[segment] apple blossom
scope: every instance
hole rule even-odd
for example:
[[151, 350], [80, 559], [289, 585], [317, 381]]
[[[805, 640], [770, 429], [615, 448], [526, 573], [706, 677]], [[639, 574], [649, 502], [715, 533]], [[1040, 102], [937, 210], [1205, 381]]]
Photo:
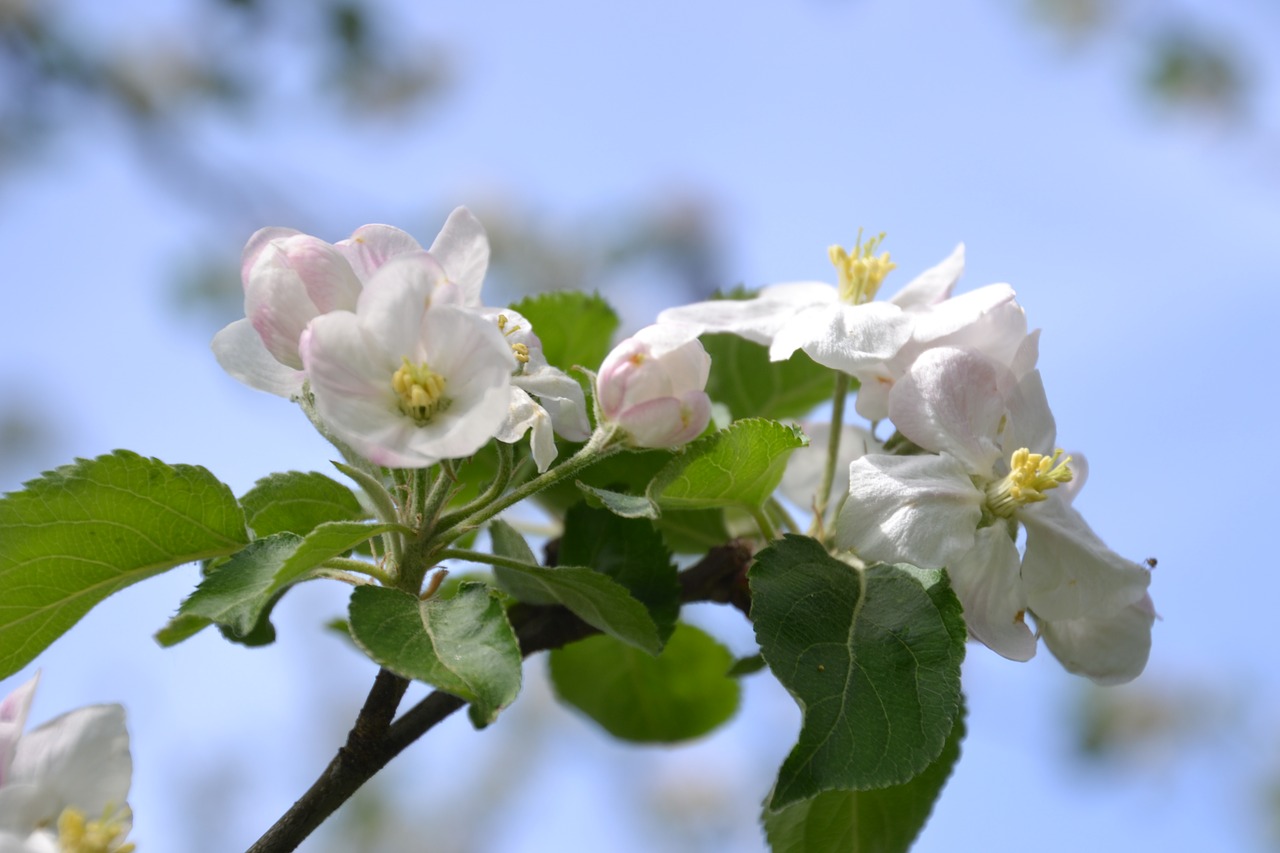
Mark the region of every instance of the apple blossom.
[[711, 404], [705, 390], [710, 368], [710, 357], [697, 339], [698, 327], [681, 324], [663, 323], [645, 327], [615, 347], [605, 358], [596, 380], [597, 398], [602, 419], [616, 425], [629, 434], [631, 443], [640, 447], [669, 447], [689, 442], [703, 432], [710, 420]]
[[375, 464], [391, 467], [427, 467], [445, 459], [467, 457], [493, 438], [509, 416], [512, 372], [518, 364], [510, 344], [494, 322], [459, 303], [464, 297], [439, 263], [427, 252], [400, 255], [377, 269], [360, 294], [355, 312], [335, 311], [312, 319], [302, 336], [300, 350], [318, 416], [335, 435]]
[[510, 309], [484, 309], [481, 314], [495, 323], [510, 345], [518, 364], [511, 378], [511, 396], [508, 417], [495, 436], [498, 440], [508, 443], [518, 442], [524, 434], [531, 431], [532, 454], [539, 472], [545, 471], [557, 455], [552, 431], [573, 442], [586, 442], [591, 432], [583, 390], [577, 381], [546, 361], [540, 340], [525, 317]]
[[[229, 325], [215, 336], [212, 346], [218, 361], [228, 373], [250, 386], [286, 397], [297, 397], [305, 380], [299, 347], [300, 335], [313, 318], [337, 310], [354, 311], [360, 291], [378, 269], [394, 257], [423, 251], [421, 246], [410, 234], [392, 226], [373, 224], [359, 227], [348, 239], [332, 244], [291, 229], [275, 227], [261, 229], [250, 238], [242, 254], [241, 275], [245, 293], [245, 318]], [[479, 291], [488, 260], [488, 243], [482, 228], [466, 207], [454, 209], [429, 251], [462, 293], [461, 301], [478, 303]]]
[[[1107, 549], [1069, 503], [1075, 490], [1058, 488], [1073, 481], [1072, 458], [1053, 448], [1056, 433], [1037, 370], [1019, 376], [975, 351], [945, 347], [922, 352], [890, 399], [890, 414], [902, 434], [927, 453], [912, 456], [868, 455], [850, 464], [850, 494], [837, 520], [837, 542], [869, 560], [908, 562], [925, 568], [946, 568], [963, 606], [970, 634], [1004, 656], [1023, 661], [1035, 655], [1035, 637], [1023, 619], [1028, 610], [1034, 615], [1052, 652], [1070, 656], [1070, 668], [1102, 682], [1135, 678], [1145, 663], [1150, 624], [1141, 627], [1149, 571]], [[1124, 649], [1105, 649], [1087, 633], [1093, 627], [1127, 639]], [[1026, 530], [1026, 550], [1020, 558], [1015, 541], [1019, 526]]]
[[41, 853], [45, 851], [78, 851], [82, 853], [130, 853], [135, 845], [124, 841], [132, 825], [127, 800], [132, 768], [123, 708], [118, 705], [96, 705], [73, 710], [23, 735], [22, 729], [39, 676], [19, 687], [0, 704], [0, 852]]

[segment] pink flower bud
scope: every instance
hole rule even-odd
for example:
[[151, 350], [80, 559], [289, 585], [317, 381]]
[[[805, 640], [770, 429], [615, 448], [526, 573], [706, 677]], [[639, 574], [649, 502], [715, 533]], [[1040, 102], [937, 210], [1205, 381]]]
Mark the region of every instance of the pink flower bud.
[[711, 407], [705, 390], [711, 359], [697, 339], [697, 327], [681, 324], [661, 324], [646, 327], [617, 346], [604, 360], [597, 378], [597, 397], [602, 417], [629, 433], [632, 444], [642, 447], [669, 447], [686, 443], [700, 435], [710, 421]]

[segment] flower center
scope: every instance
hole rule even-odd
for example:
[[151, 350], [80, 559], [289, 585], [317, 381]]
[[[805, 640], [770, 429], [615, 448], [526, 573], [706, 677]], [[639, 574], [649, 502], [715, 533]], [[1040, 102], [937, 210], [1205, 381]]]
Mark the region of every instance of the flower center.
[[444, 396], [447, 382], [444, 376], [431, 370], [425, 361], [412, 365], [407, 357], [402, 357], [403, 364], [392, 377], [392, 385], [399, 398], [399, 408], [407, 416], [413, 419], [417, 425], [422, 426], [430, 422], [436, 414], [448, 408], [451, 401]]
[[89, 821], [80, 810], [67, 806], [60, 815], [57, 822], [59, 847], [63, 853], [132, 853], [135, 849], [134, 843], [120, 843], [129, 829], [123, 823], [119, 811], [114, 816], [105, 812], [102, 819]]
[[861, 305], [874, 299], [883, 280], [897, 265], [890, 260], [889, 253], [885, 252], [877, 257], [873, 254], [885, 237], [883, 232], [863, 244], [861, 228], [852, 254], [837, 245], [829, 247], [829, 256], [839, 275], [838, 291], [841, 300], [852, 305]]
[[1047, 500], [1045, 492], [1073, 479], [1073, 474], [1069, 466], [1072, 457], [1063, 457], [1063, 451], [1057, 448], [1051, 456], [1032, 453], [1026, 448], [1020, 448], [1011, 455], [1009, 473], [1001, 479], [988, 484], [985, 489], [987, 506], [994, 515], [1004, 518], [1011, 518], [1016, 510], [1025, 504]]
[[[530, 361], [528, 345], [522, 343], [513, 343], [511, 346], [514, 356], [521, 366], [517, 368], [517, 372]], [[506, 328], [509, 321], [506, 315], [500, 314], [497, 319], [497, 324], [500, 331], [507, 337], [521, 330], [521, 326], [513, 325], [510, 329]]]

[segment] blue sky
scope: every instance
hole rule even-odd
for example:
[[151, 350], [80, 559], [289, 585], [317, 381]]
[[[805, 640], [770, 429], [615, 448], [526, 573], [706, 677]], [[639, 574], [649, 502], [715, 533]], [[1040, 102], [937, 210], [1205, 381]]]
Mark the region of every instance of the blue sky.
[[[1031, 324], [1043, 328], [1041, 366], [1064, 446], [1089, 455], [1090, 481], [1077, 504], [1111, 547], [1135, 559], [1160, 558], [1151, 590], [1160, 614], [1150, 666], [1136, 687], [1221, 698], [1230, 726], [1145, 752], [1110, 774], [1072, 758], [1068, 722], [1081, 685], [1046, 654], [1022, 666], [971, 645], [965, 673], [970, 732], [959, 767], [917, 849], [1193, 849], [1258, 849], [1258, 782], [1280, 765], [1280, 684], [1254, 603], [1280, 599], [1267, 532], [1278, 504], [1274, 497], [1275, 354], [1280, 183], [1264, 128], [1235, 135], [1156, 121], [1133, 94], [1123, 52], [1098, 46], [1072, 58], [1009, 6], [989, 0], [765, 4], [655, 2], [631, 8], [570, 2], [472, 3], [442, 9], [383, 3], [399, 28], [443, 41], [457, 63], [457, 86], [435, 111], [394, 125], [332, 122], [301, 103], [234, 132], [213, 126], [199, 144], [205, 153], [273, 175], [340, 238], [367, 221], [398, 223], [429, 243], [436, 227], [422, 212], [516, 198], [565, 231], [611, 205], [694, 195], [710, 199], [719, 218], [727, 285], [832, 278], [825, 247], [879, 229], [899, 266], [888, 292], [965, 241], [969, 264], [961, 289], [1007, 280], [1017, 289]], [[61, 454], [16, 474], [14, 484], [48, 464], [125, 447], [172, 462], [202, 463], [240, 492], [271, 470], [328, 470], [329, 449], [287, 403], [240, 386], [220, 371], [207, 349], [212, 330], [174, 313], [169, 298], [174, 256], [213, 226], [151, 182], [123, 135], [88, 116], [35, 166], [0, 185], [0, 250], [9, 263], [0, 375], [54, 418]], [[297, 589], [281, 605], [277, 646], [249, 652], [204, 635], [164, 652], [149, 639], [195, 582], [190, 566], [110, 598], [34, 664], [45, 671], [33, 722], [88, 702], [123, 701], [134, 737], [136, 837], [142, 850], [190, 849], [197, 828], [211, 850], [244, 848], [303, 791], [337, 746], [372, 677], [371, 666], [318, 626], [344, 607], [341, 589]], [[764, 676], [749, 681], [740, 717], [723, 733], [682, 751], [623, 748], [552, 704], [536, 682], [492, 730], [476, 734], [454, 719], [392, 764], [397, 800], [442, 809], [523, 732], [542, 738], [501, 818], [457, 850], [656, 849], [653, 831], [622, 808], [632, 798], [736, 809], [700, 849], [748, 850], [761, 843], [751, 819], [800, 723], [793, 702]], [[648, 323], [660, 308], [641, 281], [615, 296], [631, 329]], [[752, 647], [741, 619], [700, 610], [695, 616], [741, 652]], [[1274, 15], [1246, 4], [1229, 12], [1245, 30], [1274, 25]], [[1264, 96], [1276, 80], [1273, 67], [1254, 70]], [[234, 257], [248, 234], [218, 235]], [[289, 88], [286, 67], [271, 86]]]

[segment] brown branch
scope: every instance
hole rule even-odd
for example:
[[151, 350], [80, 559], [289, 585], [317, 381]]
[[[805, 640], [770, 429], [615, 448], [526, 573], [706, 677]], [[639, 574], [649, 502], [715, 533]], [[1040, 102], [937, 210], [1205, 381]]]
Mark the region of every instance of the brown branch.
[[[295, 850], [307, 836], [393, 758], [437, 724], [466, 704], [461, 698], [436, 690], [392, 723], [409, 681], [382, 669], [378, 675], [345, 744], [307, 792], [246, 852], [251, 853], [284, 853]], [[706, 601], [729, 603], [749, 614], [750, 602], [745, 576], [752, 554], [745, 544], [734, 542], [711, 549], [702, 560], [679, 574], [683, 602]], [[517, 636], [523, 656], [559, 647], [599, 632], [563, 606], [518, 604], [508, 609], [508, 616]]]

